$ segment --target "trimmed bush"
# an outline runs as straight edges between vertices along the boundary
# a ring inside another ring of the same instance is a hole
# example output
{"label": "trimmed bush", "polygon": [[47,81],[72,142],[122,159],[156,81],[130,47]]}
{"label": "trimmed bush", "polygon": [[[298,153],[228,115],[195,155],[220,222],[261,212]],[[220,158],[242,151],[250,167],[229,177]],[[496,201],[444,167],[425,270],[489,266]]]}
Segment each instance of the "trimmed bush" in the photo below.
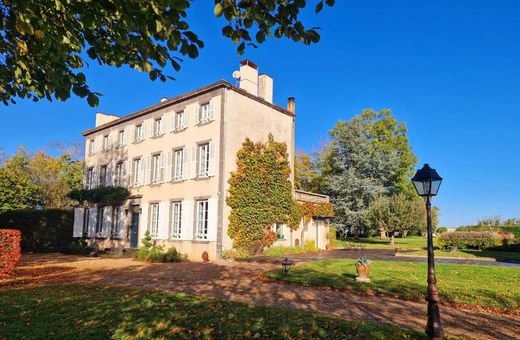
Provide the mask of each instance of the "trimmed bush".
{"label": "trimmed bush", "polygon": [[455,245],[459,249],[463,250],[468,249],[476,249],[483,250],[490,249],[502,246],[505,244],[504,240],[510,240],[514,238],[512,234],[501,233],[489,231],[479,232],[474,231],[472,232],[458,232],[445,233],[439,234],[438,245],[444,249]]}
{"label": "trimmed bush", "polygon": [[444,227],[440,227],[438,228],[437,228],[436,232],[437,234],[441,234],[447,232],[448,232],[448,228]]}
{"label": "trimmed bush", "polygon": [[21,241],[21,234],[19,230],[9,229],[0,229],[0,275],[10,274],[14,269],[20,258],[21,254],[21,249],[20,245]]}
{"label": "trimmed bush", "polygon": [[516,238],[520,238],[520,226],[464,226],[456,229],[456,231],[463,231],[467,232],[472,231],[489,231],[502,232],[509,233],[513,234]]}
{"label": "trimmed bush", "polygon": [[27,209],[25,210],[16,210],[5,212],[0,214],[0,229],[9,228],[15,228],[20,230],[22,235],[21,247],[23,251],[45,252],[46,251],[63,251],[68,249],[73,239],[73,224],[74,214],[72,209],[51,209],[41,210]]}
{"label": "trimmed bush", "polygon": [[146,230],[145,237],[142,241],[142,245],[134,255],[135,259],[143,261],[156,262],[178,262],[186,260],[186,256],[178,252],[175,247],[170,247],[165,253],[162,246],[153,244],[149,231]]}

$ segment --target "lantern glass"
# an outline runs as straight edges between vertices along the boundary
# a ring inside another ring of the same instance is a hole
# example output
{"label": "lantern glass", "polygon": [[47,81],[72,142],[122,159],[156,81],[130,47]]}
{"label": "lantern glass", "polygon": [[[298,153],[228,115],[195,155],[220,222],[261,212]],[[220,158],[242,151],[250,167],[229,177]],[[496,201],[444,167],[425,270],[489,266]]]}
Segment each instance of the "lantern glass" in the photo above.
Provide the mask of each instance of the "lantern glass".
{"label": "lantern glass", "polygon": [[415,188],[419,196],[436,196],[442,182],[442,177],[439,176],[435,169],[430,168],[428,164],[425,164],[422,169],[418,170],[414,177],[412,179]]}

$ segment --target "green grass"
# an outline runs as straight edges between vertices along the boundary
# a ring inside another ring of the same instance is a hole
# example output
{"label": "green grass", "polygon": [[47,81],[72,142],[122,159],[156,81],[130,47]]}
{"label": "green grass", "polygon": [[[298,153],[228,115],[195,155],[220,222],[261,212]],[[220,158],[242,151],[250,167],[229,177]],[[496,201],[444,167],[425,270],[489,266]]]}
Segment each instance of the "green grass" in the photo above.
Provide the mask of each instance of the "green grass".
{"label": "green grass", "polygon": [[[371,238],[360,238],[356,240],[353,238],[347,238],[343,240],[338,240],[334,243],[334,247],[344,247],[348,245],[353,242],[360,242],[368,249],[394,249],[398,246],[402,249],[421,249],[427,247],[427,242],[425,237],[420,237],[394,238],[396,244],[392,245],[389,243],[391,242],[390,238],[384,239],[377,237]],[[436,240],[434,237],[434,246],[436,246]]]}
{"label": "green grass", "polygon": [[101,339],[114,338],[118,339],[181,338],[228,339],[257,337],[274,339],[279,338],[367,338],[382,339],[423,338],[422,334],[412,330],[326,317],[306,312],[254,306],[241,303],[227,302],[187,295],[108,287],[66,285],[6,290],[0,292],[0,339],[44,339],[49,338],[72,339]]}
{"label": "green grass", "polygon": [[[498,251],[486,251],[470,250],[454,251],[454,252],[442,250],[435,250],[435,256],[439,257],[443,257],[464,258],[485,260],[508,261],[520,261],[520,252]],[[409,252],[405,253],[405,255],[416,256],[427,256],[427,250],[417,250],[419,251]]]}
{"label": "green grass", "polygon": [[[381,293],[395,295],[407,298],[422,298],[425,294],[427,285],[426,280],[427,267],[426,263],[372,261],[371,283],[359,283],[355,281],[355,259],[330,259],[301,264],[291,269],[287,278],[281,270],[266,272],[265,275],[270,278],[311,285],[320,285],[338,288],[362,291],[370,290]],[[520,307],[520,269],[516,268],[470,265],[459,265],[437,264],[436,270],[441,299],[451,302],[493,307],[516,308]]]}

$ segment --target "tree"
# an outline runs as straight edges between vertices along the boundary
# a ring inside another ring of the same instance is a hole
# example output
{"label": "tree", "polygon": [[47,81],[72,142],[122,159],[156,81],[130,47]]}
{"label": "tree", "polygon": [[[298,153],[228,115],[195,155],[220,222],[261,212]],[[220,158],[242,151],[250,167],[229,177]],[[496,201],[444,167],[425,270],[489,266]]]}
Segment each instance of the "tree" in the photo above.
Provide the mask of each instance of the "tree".
{"label": "tree", "polygon": [[287,152],[287,147],[285,143],[276,142],[270,133],[267,143],[255,143],[247,138],[237,153],[237,170],[232,173],[228,181],[229,189],[226,202],[231,209],[229,220],[228,234],[233,240],[233,248],[256,252],[267,246],[271,245],[276,239],[276,235],[270,229],[274,223],[287,221],[291,213],[293,203],[292,192],[292,185],[289,179],[290,169]]}
{"label": "tree", "polygon": [[308,154],[302,150],[297,150],[295,157],[294,168],[294,183],[295,189],[300,190],[312,192],[320,192],[322,184],[322,177],[316,164],[315,160]]}
{"label": "tree", "polygon": [[[190,30],[188,11],[192,0],[157,0],[143,1],[129,0],[123,1],[109,0],[99,1],[77,0],[49,0],[35,1],[11,0],[0,2],[0,76],[0,99],[4,104],[15,103],[14,98],[31,98],[35,101],[44,98],[52,101],[52,96],[59,100],[67,100],[73,94],[82,98],[86,97],[89,105],[97,107],[100,93],[91,90],[81,69],[88,65],[88,58],[100,64],[118,67],[127,66],[148,73],[151,80],[172,78],[163,73],[163,68],[169,64],[178,72],[183,57],[196,58],[204,45],[196,33]],[[315,27],[307,29],[299,19],[301,10],[307,5],[305,0],[271,0],[261,1],[239,0],[215,0],[214,14],[224,19],[223,35],[236,43],[238,54],[243,54],[246,46],[256,46],[269,38],[287,38],[306,44],[317,43],[320,37]],[[320,12],[325,4],[333,7],[335,0],[317,1],[315,11]]]}

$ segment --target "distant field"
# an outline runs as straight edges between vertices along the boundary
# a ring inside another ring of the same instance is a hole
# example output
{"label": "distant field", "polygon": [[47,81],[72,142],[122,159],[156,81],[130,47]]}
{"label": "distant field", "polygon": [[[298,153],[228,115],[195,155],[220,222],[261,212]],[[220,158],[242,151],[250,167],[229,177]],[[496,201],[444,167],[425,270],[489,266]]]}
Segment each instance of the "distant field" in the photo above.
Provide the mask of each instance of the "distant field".
{"label": "distant field", "polygon": [[[481,251],[475,250],[453,251],[455,252],[440,250],[435,250],[435,256],[440,257],[461,258],[476,259],[485,260],[508,261],[520,261],[520,252],[498,251]],[[404,255],[415,256],[427,256],[427,250],[419,250],[412,252],[408,252]]]}
{"label": "distant field", "polygon": [[[348,246],[353,243],[361,242],[367,249],[394,249],[398,246],[402,249],[415,249],[419,250],[423,248],[426,248],[427,244],[426,238],[421,237],[394,238],[395,244],[393,245],[390,244],[391,241],[390,238],[386,239],[382,239],[378,237],[374,237],[372,238],[361,238],[357,239],[351,238],[347,238],[343,240],[337,240],[334,244],[335,247],[344,247]],[[434,239],[434,246],[437,246],[437,241],[438,240]]]}

